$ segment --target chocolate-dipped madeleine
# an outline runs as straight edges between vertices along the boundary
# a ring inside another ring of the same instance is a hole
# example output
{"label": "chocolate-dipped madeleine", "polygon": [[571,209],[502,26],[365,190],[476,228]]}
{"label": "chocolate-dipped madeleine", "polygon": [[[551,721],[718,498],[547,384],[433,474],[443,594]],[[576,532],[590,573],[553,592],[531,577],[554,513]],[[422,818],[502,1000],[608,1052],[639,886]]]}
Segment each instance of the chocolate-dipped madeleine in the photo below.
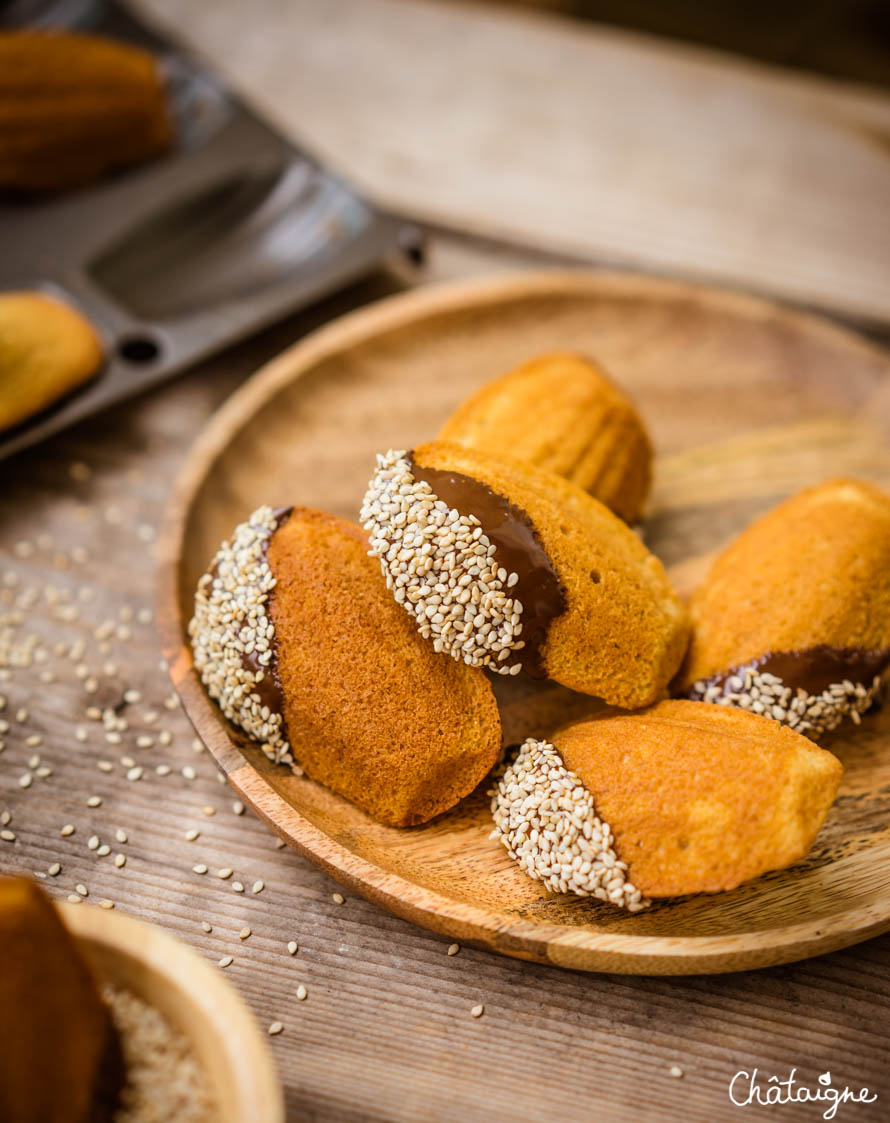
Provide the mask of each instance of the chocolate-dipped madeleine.
{"label": "chocolate-dipped madeleine", "polygon": [[504,674],[527,672],[630,709],[655,701],[680,664],[688,637],[687,613],[671,587],[661,564],[622,521],[598,501],[567,480],[525,463],[438,440],[409,451],[392,451],[380,456],[360,515],[394,597],[415,620],[422,635],[456,659]]}
{"label": "chocolate-dipped madeleine", "polygon": [[646,428],[634,405],[597,364],[580,355],[558,352],[539,356],[487,384],[460,405],[441,428],[438,440],[458,443],[490,454],[518,458],[568,479],[595,497],[628,522],[639,519],[651,484],[652,445]]}
{"label": "chocolate-dipped madeleine", "polygon": [[688,701],[667,701],[633,714],[606,715],[565,727],[549,741],[526,740],[515,759],[503,769],[491,794],[494,834],[527,874],[553,892],[597,897],[636,912],[651,898],[726,891],[766,872],[788,866],[807,854],[836,795],[843,768],[834,756],[793,731],[752,713]]}
{"label": "chocolate-dipped madeleine", "polygon": [[438,657],[389,595],[362,529],[332,515],[303,507],[277,512],[265,506],[254,512],[219,550],[208,573],[199,582],[190,630],[196,666],[211,696],[217,700],[225,716],[256,740],[271,760],[287,763],[347,798],[385,824],[401,827],[421,823],[450,808],[478,785],[495,763],[501,746],[500,721],[491,687],[482,671]]}
{"label": "chocolate-dipped madeleine", "polygon": [[844,478],[802,491],[750,525],[716,560],[706,581],[692,599],[693,639],[674,692],[690,698],[739,707],[774,718],[813,738],[837,727],[847,715],[855,722],[879,699],[884,674],[890,666],[890,498],[870,484]]}

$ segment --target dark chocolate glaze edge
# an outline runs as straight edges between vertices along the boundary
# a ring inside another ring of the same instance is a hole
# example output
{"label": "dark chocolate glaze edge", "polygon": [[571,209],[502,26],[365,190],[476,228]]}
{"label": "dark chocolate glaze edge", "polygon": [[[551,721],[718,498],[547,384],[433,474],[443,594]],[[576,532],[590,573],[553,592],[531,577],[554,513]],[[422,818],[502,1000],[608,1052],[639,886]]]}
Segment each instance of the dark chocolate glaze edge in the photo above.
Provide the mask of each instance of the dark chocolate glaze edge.
{"label": "dark chocolate glaze edge", "polygon": [[567,609],[566,592],[550,559],[540,542],[531,519],[526,512],[477,479],[455,471],[429,468],[416,463],[412,451],[406,457],[415,480],[427,482],[436,498],[465,515],[478,517],[483,532],[495,547],[498,564],[509,572],[517,573],[519,579],[512,592],[523,606],[520,637],[525,645],[510,655],[505,662],[508,667],[521,662],[523,671],[533,678],[544,679],[548,677],[542,658],[542,650],[552,621]]}
{"label": "dark chocolate glaze edge", "polygon": [[723,695],[738,692],[728,685],[731,678],[738,676],[743,677],[746,671],[771,674],[780,679],[786,687],[803,690],[812,695],[819,695],[831,686],[845,681],[870,687],[875,677],[882,674],[890,665],[890,647],[874,650],[857,647],[838,648],[828,645],[815,645],[808,648],[779,652],[770,652],[699,680],[685,694],[689,697],[697,697],[710,686],[719,686]]}

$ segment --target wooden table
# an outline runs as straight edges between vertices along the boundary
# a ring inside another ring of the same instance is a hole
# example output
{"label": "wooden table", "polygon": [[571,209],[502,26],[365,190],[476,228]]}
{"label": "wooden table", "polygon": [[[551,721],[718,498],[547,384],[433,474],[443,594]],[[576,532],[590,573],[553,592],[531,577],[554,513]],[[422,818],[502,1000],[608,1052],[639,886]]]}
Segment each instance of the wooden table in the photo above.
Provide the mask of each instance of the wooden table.
{"label": "wooden table", "polygon": [[[890,1082],[886,1068],[890,966],[890,935],[814,961],[747,974],[681,979],[591,976],[540,967],[464,948],[450,957],[446,942],[355,898],[335,902],[336,884],[277,843],[261,824],[238,807],[171,696],[153,624],[153,541],[168,489],[195,435],[214,409],[257,366],[321,321],[399,287],[393,277],[375,279],[213,360],[148,398],[133,401],[1,466],[0,662],[1,728],[0,811],[9,810],[14,841],[0,841],[0,870],[45,873],[55,861],[63,868],[43,882],[59,900],[86,886],[90,903],[101,899],[177,934],[212,962],[233,954],[227,974],[265,1025],[280,1019],[285,1031],[270,1039],[286,1088],[289,1120],[360,1121],[645,1120],[699,1123],[748,1118],[728,1101],[729,1080],[741,1069],[786,1078],[795,1065],[810,1086],[828,1069],[835,1085],[877,1089],[881,1099],[871,1106],[843,1105],[838,1118],[890,1119]],[[534,230],[535,251],[508,250],[488,242],[437,233],[423,281],[554,262],[540,224]],[[403,135],[390,135],[390,166],[367,164],[374,150],[364,146],[365,180],[390,176],[394,197]],[[772,1120],[815,1120],[822,1115],[816,1105],[747,1109],[750,1116]],[[886,121],[885,109],[849,95],[843,111]],[[128,728],[110,730],[89,716],[91,708],[114,708]],[[344,96],[333,147],[348,139],[349,101]],[[318,5],[313,21],[320,47],[333,41]],[[326,99],[320,121],[336,118],[339,104]],[[257,37],[245,36],[244,53],[256,62]],[[802,96],[796,79],[785,92],[796,105]],[[429,183],[411,166],[416,191]],[[492,167],[487,196],[497,189],[497,169]],[[233,5],[212,4],[204,13],[222,13]]]}
{"label": "wooden table", "polygon": [[[377,278],[205,365],[151,397],[122,406],[2,466],[1,654],[4,733],[0,770],[0,810],[9,809],[15,842],[0,842],[0,870],[45,871],[58,860],[63,870],[43,883],[60,900],[85,885],[91,902],[104,898],[179,935],[212,961],[233,954],[227,973],[265,1025],[281,1019],[286,1029],[271,1041],[286,1086],[289,1120],[547,1120],[715,1120],[745,1118],[728,1102],[728,1082],[741,1068],[786,1077],[794,1065],[813,1086],[819,1073],[830,1069],[835,1084],[876,1088],[884,1105],[841,1107],[851,1119],[887,1119],[886,1043],[890,997],[890,935],[812,962],[733,976],[672,979],[590,976],[534,966],[465,948],[449,957],[446,942],[353,897],[335,904],[336,884],[285,849],[248,813],[240,815],[171,695],[152,621],[153,539],[168,488],[196,432],[218,404],[259,364],[319,321],[397,287],[393,278]],[[434,238],[426,280],[536,263],[534,259],[455,239]],[[88,718],[89,707],[118,707],[129,728],[109,743],[103,722]],[[769,1119],[817,1119],[813,1105],[748,1110]],[[89,846],[93,834],[111,849],[104,858]],[[82,654],[54,650],[82,642]],[[309,990],[305,1002],[295,998],[300,982]],[[210,867],[207,876],[191,872],[199,862]],[[469,1013],[480,1002],[486,1011],[478,1020]]]}

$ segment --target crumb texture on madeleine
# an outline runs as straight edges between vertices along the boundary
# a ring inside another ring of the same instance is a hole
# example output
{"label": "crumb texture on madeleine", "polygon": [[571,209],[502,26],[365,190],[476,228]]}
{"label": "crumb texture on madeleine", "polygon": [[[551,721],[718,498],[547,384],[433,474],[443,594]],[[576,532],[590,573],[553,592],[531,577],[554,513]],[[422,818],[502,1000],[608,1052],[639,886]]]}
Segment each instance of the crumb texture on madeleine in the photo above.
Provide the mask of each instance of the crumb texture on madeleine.
{"label": "crumb texture on madeleine", "polygon": [[566,765],[591,793],[599,815],[611,825],[617,851],[636,887],[650,898],[729,890],[768,871],[785,867],[807,855],[834,799],[842,773],[841,763],[830,753],[786,727],[746,711],[678,699],[661,703],[651,709],[631,714],[605,716],[566,727],[552,738]]}

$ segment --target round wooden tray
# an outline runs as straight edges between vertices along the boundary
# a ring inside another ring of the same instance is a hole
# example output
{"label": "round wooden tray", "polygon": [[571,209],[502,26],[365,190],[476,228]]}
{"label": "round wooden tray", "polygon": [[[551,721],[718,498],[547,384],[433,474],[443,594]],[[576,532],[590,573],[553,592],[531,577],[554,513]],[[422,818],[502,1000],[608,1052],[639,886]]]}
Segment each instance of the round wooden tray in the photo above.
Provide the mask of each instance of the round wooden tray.
{"label": "round wooden tray", "polygon": [[[596,355],[634,397],[652,429],[658,451],[655,489],[645,530],[647,540],[685,587],[702,572],[702,558],[756,516],[799,487],[844,473],[890,485],[890,367],[887,357],[847,331],[748,297],[692,286],[612,274],[538,274],[415,290],[351,314],[304,339],[264,368],[220,410],[197,441],[171,499],[160,547],[160,620],[173,680],[194,726],[241,796],[288,842],[347,886],[398,914],[453,938],[510,955],[578,969],[659,974],[722,972],[790,961],[853,943],[890,928],[890,711],[874,716],[827,743],[847,767],[840,796],[808,860],[726,894],[661,902],[635,917],[585,899],[549,896],[519,872],[500,845],[489,839],[490,823],[484,790],[425,827],[400,831],[383,827],[317,784],[268,763],[259,750],[239,747],[195,675],[185,633],[195,584],[221,540],[257,505],[311,504],[355,520],[377,450],[414,445],[433,436],[451,409],[476,386],[532,355],[555,348]],[[508,744],[595,709],[595,701],[555,686],[510,679],[495,682]]]}

